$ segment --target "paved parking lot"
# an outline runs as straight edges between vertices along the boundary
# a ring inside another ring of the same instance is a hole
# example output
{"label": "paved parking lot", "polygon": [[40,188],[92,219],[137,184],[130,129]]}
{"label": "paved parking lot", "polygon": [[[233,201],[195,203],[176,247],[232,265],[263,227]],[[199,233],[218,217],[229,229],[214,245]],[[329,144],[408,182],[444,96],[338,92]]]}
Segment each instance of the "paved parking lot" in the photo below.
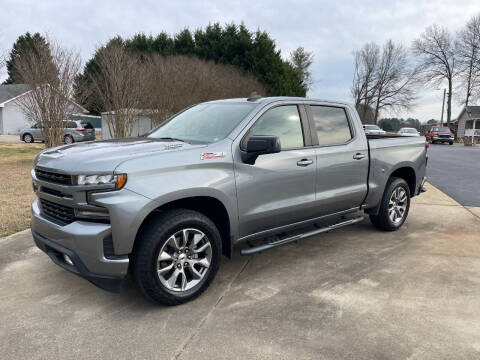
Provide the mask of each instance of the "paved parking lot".
{"label": "paved parking lot", "polygon": [[480,207],[480,146],[473,147],[457,146],[450,146],[446,144],[431,144],[429,150],[429,164],[427,168],[427,173],[428,181],[463,205]]}
{"label": "paved parking lot", "polygon": [[398,232],[388,233],[375,231],[367,220],[359,224],[249,257],[235,256],[232,261],[225,261],[213,286],[196,301],[177,307],[156,306],[142,298],[129,280],[121,294],[110,294],[59,268],[34,247],[29,233],[25,232],[0,240],[0,354],[3,359],[223,359],[227,358],[284,359],[480,359],[480,219],[430,185],[427,192],[415,200],[406,224]]}

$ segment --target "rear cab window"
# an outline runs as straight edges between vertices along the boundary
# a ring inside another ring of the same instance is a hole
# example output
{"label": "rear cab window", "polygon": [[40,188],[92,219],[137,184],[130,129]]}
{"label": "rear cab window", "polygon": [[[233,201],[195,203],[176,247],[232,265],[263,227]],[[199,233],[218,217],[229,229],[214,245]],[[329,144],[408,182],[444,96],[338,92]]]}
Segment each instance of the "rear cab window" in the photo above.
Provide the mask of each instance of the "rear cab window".
{"label": "rear cab window", "polygon": [[346,112],[343,107],[320,105],[309,105],[315,133],[316,133],[318,140],[318,145],[323,146],[340,145],[349,142],[353,137],[353,132]]}

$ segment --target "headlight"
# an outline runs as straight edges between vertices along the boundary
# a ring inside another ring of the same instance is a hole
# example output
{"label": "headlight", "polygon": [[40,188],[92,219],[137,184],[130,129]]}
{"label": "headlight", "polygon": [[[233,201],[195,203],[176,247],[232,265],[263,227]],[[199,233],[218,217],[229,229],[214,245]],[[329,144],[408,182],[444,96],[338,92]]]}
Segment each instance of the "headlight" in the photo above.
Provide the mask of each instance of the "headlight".
{"label": "headlight", "polygon": [[79,185],[95,185],[110,184],[114,185],[117,190],[122,188],[125,184],[127,179],[127,174],[115,174],[117,175],[109,174],[104,174],[102,175],[78,175],[74,177],[74,184]]}

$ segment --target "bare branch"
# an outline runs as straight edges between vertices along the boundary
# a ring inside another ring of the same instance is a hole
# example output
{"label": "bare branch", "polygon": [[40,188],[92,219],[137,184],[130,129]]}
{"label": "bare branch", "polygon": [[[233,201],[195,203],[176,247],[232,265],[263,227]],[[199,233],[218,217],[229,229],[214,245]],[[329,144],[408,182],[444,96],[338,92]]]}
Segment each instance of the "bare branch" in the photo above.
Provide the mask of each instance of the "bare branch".
{"label": "bare branch", "polygon": [[447,29],[434,25],[427,28],[421,36],[413,42],[412,49],[414,53],[420,60],[420,78],[424,84],[437,86],[447,80],[448,86],[447,115],[447,125],[451,120],[451,103],[453,88],[453,80],[457,73],[457,62],[455,45],[451,35]]}
{"label": "bare branch", "polygon": [[73,93],[73,82],[80,69],[81,62],[78,54],[63,48],[53,41],[49,41],[49,46],[45,48],[34,48],[16,60],[14,65],[23,83],[27,84],[31,90],[15,101],[29,121],[37,123],[41,126],[45,140],[46,147],[56,146],[62,144],[63,138],[64,121],[75,109],[71,101]]}

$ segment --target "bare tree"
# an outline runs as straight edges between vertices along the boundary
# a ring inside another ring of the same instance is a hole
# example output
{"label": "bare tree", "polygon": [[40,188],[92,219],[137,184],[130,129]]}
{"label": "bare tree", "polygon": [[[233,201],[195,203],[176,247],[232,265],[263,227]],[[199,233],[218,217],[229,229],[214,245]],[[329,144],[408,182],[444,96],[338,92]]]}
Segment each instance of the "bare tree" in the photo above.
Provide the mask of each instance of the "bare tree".
{"label": "bare tree", "polygon": [[351,88],[351,93],[355,103],[355,106],[363,122],[364,121],[373,103],[373,99],[375,91],[375,81],[376,71],[380,58],[380,50],[377,44],[373,43],[366,43],[360,50],[354,51],[355,64],[353,81]]}
{"label": "bare tree", "polygon": [[453,78],[457,75],[457,65],[456,52],[453,39],[448,29],[435,25],[426,28],[425,32],[417,39],[413,42],[412,49],[414,53],[420,58],[421,78],[425,84],[437,86],[445,81],[448,83],[447,106],[447,125],[449,125],[451,120],[452,104]]}
{"label": "bare tree", "polygon": [[388,40],[383,47],[380,61],[375,72],[375,82],[373,94],[374,100],[374,123],[377,123],[380,110],[385,109],[393,110],[402,109],[409,109],[416,99],[415,93],[415,89],[418,71],[418,68],[412,68],[409,64],[407,51],[401,44],[395,44],[392,40]]}
{"label": "bare tree", "polygon": [[299,74],[302,80],[302,85],[307,91],[311,89],[313,85],[313,80],[310,68],[313,62],[314,58],[312,52],[306,51],[303,47],[299,47],[290,53],[290,62],[293,67]]}
{"label": "bare tree", "polygon": [[[146,67],[138,54],[132,53],[127,51],[120,45],[114,45],[107,48],[100,48],[97,62],[98,68],[98,72],[90,78],[92,86],[89,91],[96,91],[102,100],[106,110],[110,113],[110,118],[107,122],[110,136],[114,138],[120,138],[130,136],[138,114],[143,105],[145,84],[148,75]],[[84,90],[83,94],[89,93]]]}
{"label": "bare tree", "polygon": [[80,69],[81,62],[78,54],[72,51],[63,48],[53,41],[49,41],[49,47],[33,48],[15,61],[15,70],[19,74],[21,81],[29,86],[30,90],[15,101],[29,121],[40,124],[42,130],[46,148],[63,144],[63,130],[65,126],[65,120],[75,109],[71,101],[73,93],[73,82]]}
{"label": "bare tree", "polygon": [[415,82],[417,73],[417,69],[410,66],[408,59],[408,52],[402,45],[396,44],[392,41],[388,40],[381,49],[376,43],[367,43],[361,49],[354,52],[355,62],[355,67],[353,80],[351,88],[351,93],[360,116],[364,123],[377,123],[380,111],[385,110],[408,109],[412,104],[416,98],[415,93]]}
{"label": "bare tree", "polygon": [[458,60],[459,75],[460,81],[459,91],[464,95],[464,99],[460,103],[468,106],[470,98],[476,99],[480,98],[480,15],[476,15],[471,18],[463,29],[458,33],[456,45]]}
{"label": "bare tree", "polygon": [[146,82],[144,107],[152,110],[151,115],[157,124],[169,116],[188,106],[200,102],[223,98],[246,97],[253,91],[265,95],[267,91],[263,85],[251,74],[243,74],[233,66],[216,64],[212,61],[206,61],[192,57],[179,55],[171,56],[152,55],[148,60],[147,69],[148,76]]}

